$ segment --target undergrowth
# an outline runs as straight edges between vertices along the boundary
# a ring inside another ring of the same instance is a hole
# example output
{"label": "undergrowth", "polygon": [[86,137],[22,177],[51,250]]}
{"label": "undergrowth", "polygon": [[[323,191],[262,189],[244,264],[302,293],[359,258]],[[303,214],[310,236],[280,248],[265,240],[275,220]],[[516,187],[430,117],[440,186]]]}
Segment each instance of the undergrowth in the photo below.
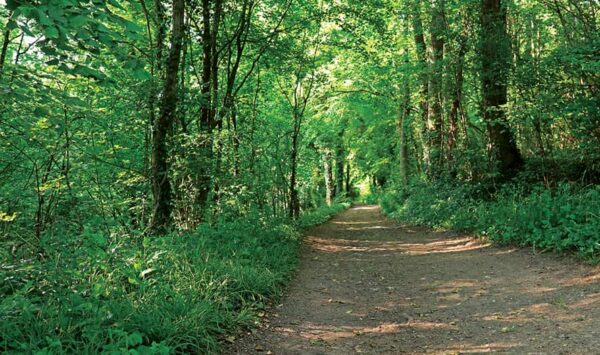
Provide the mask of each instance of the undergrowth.
{"label": "undergrowth", "polygon": [[339,204],[331,207],[323,207],[305,214],[295,222],[257,220],[222,224],[214,227],[202,225],[195,232],[182,235],[175,234],[159,237],[144,237],[125,234],[106,236],[103,232],[86,230],[79,236],[48,235],[43,239],[40,254],[28,260],[16,260],[6,250],[1,253],[0,285],[0,351],[39,354],[72,353],[86,354],[105,353],[162,354],[178,352],[207,353],[218,351],[220,339],[244,326],[251,326],[256,320],[256,311],[264,307],[268,300],[278,297],[284,284],[295,267],[298,255],[300,229],[323,222],[348,205]]}
{"label": "undergrowth", "polygon": [[418,183],[407,188],[384,194],[379,200],[385,213],[404,222],[469,232],[484,236],[497,243],[530,246],[539,251],[575,252],[592,262],[598,262],[600,258],[600,188],[596,187],[583,188],[575,184],[564,183],[551,190],[543,186],[507,185],[495,192],[489,194],[489,187],[482,184]]}

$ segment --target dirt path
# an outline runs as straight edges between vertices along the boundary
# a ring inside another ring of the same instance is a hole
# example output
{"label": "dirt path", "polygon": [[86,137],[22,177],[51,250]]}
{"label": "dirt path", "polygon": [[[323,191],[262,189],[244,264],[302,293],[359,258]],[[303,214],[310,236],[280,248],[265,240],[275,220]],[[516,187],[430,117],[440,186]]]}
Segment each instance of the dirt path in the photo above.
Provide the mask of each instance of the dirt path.
{"label": "dirt path", "polygon": [[400,225],[381,216],[376,206],[357,206],[339,215],[326,224],[312,229],[307,235],[298,273],[281,304],[267,314],[263,327],[237,341],[228,352],[235,354],[265,353],[280,354],[321,354],[476,353],[493,352],[551,354],[572,353],[585,354],[600,353],[600,270],[567,259],[549,255],[532,255],[531,251],[492,247],[471,237]]}

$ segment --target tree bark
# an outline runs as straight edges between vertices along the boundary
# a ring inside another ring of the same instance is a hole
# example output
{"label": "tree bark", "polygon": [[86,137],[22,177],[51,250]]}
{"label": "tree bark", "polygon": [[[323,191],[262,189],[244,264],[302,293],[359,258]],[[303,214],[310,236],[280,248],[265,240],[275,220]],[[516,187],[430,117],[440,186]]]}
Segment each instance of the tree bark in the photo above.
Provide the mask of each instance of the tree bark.
{"label": "tree bark", "polygon": [[410,110],[410,87],[408,81],[405,81],[404,86],[403,100],[398,121],[398,127],[400,138],[400,173],[402,182],[405,186],[408,185],[410,173],[409,164],[409,158],[407,132],[409,128]]}
{"label": "tree bark", "polygon": [[297,175],[297,164],[299,131],[299,124],[295,124],[299,119],[298,117],[294,117],[294,125],[295,125],[292,136],[292,144],[290,156],[291,171],[290,175],[289,190],[290,196],[289,213],[289,217],[296,220],[299,216],[300,208],[299,198],[297,189],[296,185]]}
{"label": "tree bark", "polygon": [[430,163],[428,171],[430,178],[435,178],[439,177],[442,171],[443,163],[443,141],[442,137],[443,123],[442,111],[443,99],[443,75],[444,47],[445,43],[444,38],[444,2],[438,0],[432,10],[431,27],[432,65],[432,72],[430,78],[430,99],[428,119],[428,133],[430,145]]}
{"label": "tree bark", "polygon": [[459,38],[459,47],[455,66],[452,95],[452,102],[449,117],[448,144],[447,159],[451,174],[455,175],[454,156],[454,150],[456,145],[458,133],[458,116],[461,109],[463,92],[464,72],[464,60],[467,50],[467,32],[465,20],[464,18],[462,22],[463,28]]}
{"label": "tree bark", "polygon": [[351,196],[352,195],[351,186],[351,179],[350,162],[347,162],[346,165],[346,175],[345,184],[346,194],[347,196]]}
{"label": "tree bark", "polygon": [[10,41],[10,30],[9,25],[12,18],[13,14],[14,13],[10,12],[7,23],[3,33],[3,37],[2,46],[0,53],[0,80],[2,79],[3,75],[6,58]]}
{"label": "tree bark", "polygon": [[324,153],[323,159],[324,165],[325,189],[326,187],[326,202],[329,207],[333,204],[334,190],[333,174],[332,153],[328,148]]}
{"label": "tree bark", "polygon": [[345,196],[344,185],[344,173],[345,157],[345,153],[342,140],[343,140],[344,131],[341,130],[338,138],[339,140],[336,149],[336,157],[335,162],[336,166],[335,181],[336,179],[335,190],[335,196]]}
{"label": "tree bark", "polygon": [[417,55],[417,61],[419,66],[418,75],[418,79],[420,83],[419,96],[419,109],[421,113],[421,123],[423,128],[422,132],[424,137],[423,143],[423,161],[424,165],[428,165],[430,161],[429,156],[429,150],[430,144],[427,125],[429,110],[429,69],[427,61],[427,51],[420,11],[420,2],[416,1],[413,5],[412,10],[412,22]]}
{"label": "tree bark", "polygon": [[210,11],[211,0],[202,0],[202,18],[203,24],[201,37],[203,50],[202,65],[201,103],[200,116],[200,128],[201,136],[199,170],[197,174],[197,186],[198,192],[196,198],[196,202],[199,206],[199,210],[203,211],[208,202],[211,180],[211,169],[213,153],[213,146],[212,133],[216,125],[214,116],[212,92],[213,64],[213,36],[211,24],[211,15]]}
{"label": "tree bark", "polygon": [[184,26],[184,0],[172,0],[172,22],[171,45],[166,65],[165,79],[159,115],[153,125],[152,150],[152,187],[154,200],[151,230],[155,233],[164,233],[171,224],[172,198],[171,184],[168,174],[169,167],[168,158],[168,138],[176,113],[178,99],[177,94],[178,72],[183,42]]}
{"label": "tree bark", "polygon": [[523,161],[506,118],[504,108],[507,103],[507,96],[508,74],[510,63],[510,44],[506,28],[507,22],[506,8],[500,0],[481,0],[481,27],[482,31],[481,48],[482,67],[481,72],[483,103],[482,101],[483,115],[487,123],[487,127],[492,149],[493,160],[498,163],[498,171],[501,179],[511,178],[522,165]]}

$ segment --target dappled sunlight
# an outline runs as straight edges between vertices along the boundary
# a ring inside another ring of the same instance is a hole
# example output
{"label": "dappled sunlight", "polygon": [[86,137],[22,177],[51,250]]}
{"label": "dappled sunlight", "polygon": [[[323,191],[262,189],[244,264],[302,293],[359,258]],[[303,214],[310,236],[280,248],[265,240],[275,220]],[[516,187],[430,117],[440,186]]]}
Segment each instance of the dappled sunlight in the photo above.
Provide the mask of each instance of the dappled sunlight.
{"label": "dappled sunlight", "polygon": [[560,267],[560,259],[533,255],[518,248],[503,248],[493,247],[479,238],[418,227],[410,228],[381,218],[375,208],[369,216],[365,210],[352,209],[338,219],[313,230],[304,240],[308,250],[302,288],[286,303],[292,311],[287,320],[271,328],[289,351],[273,353],[382,353],[389,354],[408,353],[461,354],[494,352],[523,353],[549,353],[549,349],[570,349],[575,344],[585,344],[575,349],[596,349],[600,346],[594,325],[600,314],[599,269],[580,268],[572,272]]}
{"label": "dappled sunlight", "polygon": [[[415,320],[410,320],[403,323],[397,323],[387,322],[379,324],[375,326],[357,326],[326,324],[316,324],[310,323],[300,324],[297,331],[300,337],[310,340],[318,340],[332,341],[342,338],[357,337],[357,336],[378,334],[383,335],[397,333],[408,330],[417,330],[424,331],[443,330],[450,331],[458,329],[455,325],[439,322],[434,322]],[[290,333],[290,328],[281,328],[277,330],[286,333]]]}
{"label": "dappled sunlight", "polygon": [[[397,252],[412,255],[421,255],[441,253],[447,253],[471,251],[485,248],[490,246],[490,243],[485,243],[476,238],[468,237],[457,239],[438,240],[430,242],[416,243],[408,243],[396,241],[354,240],[348,239],[326,238],[313,236],[309,236],[305,239],[308,245],[317,250],[335,252]],[[395,228],[388,227],[390,230]]]}
{"label": "dappled sunlight", "polygon": [[443,354],[484,353],[501,351],[505,351],[520,347],[523,344],[516,342],[491,342],[493,343],[480,344],[482,345],[474,344],[460,344],[452,345],[446,348],[444,348],[442,354]]}
{"label": "dappled sunlight", "polygon": [[519,250],[518,248],[513,248],[504,250],[496,251],[496,252],[489,254],[497,256],[510,254],[515,252]]}
{"label": "dappled sunlight", "polygon": [[578,308],[583,308],[587,309],[588,308],[593,307],[597,308],[600,304],[600,293],[594,293],[585,296],[581,299],[569,305],[569,307]]}
{"label": "dappled sunlight", "polygon": [[559,289],[555,287],[541,286],[528,286],[520,289],[520,293],[521,292],[525,294],[541,295],[547,293],[553,292],[558,290]]}
{"label": "dappled sunlight", "polygon": [[495,322],[499,322],[513,324],[524,324],[533,321],[531,317],[527,313],[526,309],[522,308],[517,310],[508,310],[504,312],[497,312],[481,317],[482,320],[486,321]]}
{"label": "dappled sunlight", "polygon": [[375,211],[379,210],[379,206],[377,205],[363,205],[361,206],[357,206],[353,207],[353,210],[356,211]]}
{"label": "dappled sunlight", "polygon": [[373,220],[371,221],[364,222],[362,221],[334,221],[330,222],[333,224],[340,225],[350,225],[348,226],[357,225],[371,225],[385,222],[385,220]]}
{"label": "dappled sunlight", "polygon": [[562,280],[561,283],[564,286],[568,286],[587,285],[600,282],[600,271],[598,271],[598,268],[595,268],[595,271],[592,273],[578,277],[570,278],[571,279]]}
{"label": "dappled sunlight", "polygon": [[358,227],[349,227],[345,229],[351,231],[356,231],[374,229],[397,229],[398,227],[375,225],[377,226]]}

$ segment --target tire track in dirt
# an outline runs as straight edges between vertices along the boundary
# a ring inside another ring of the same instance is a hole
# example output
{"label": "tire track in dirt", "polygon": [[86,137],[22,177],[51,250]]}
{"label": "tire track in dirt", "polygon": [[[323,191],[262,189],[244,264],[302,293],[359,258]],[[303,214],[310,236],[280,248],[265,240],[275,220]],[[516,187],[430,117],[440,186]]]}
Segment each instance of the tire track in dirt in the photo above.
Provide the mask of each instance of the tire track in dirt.
{"label": "tire track in dirt", "polygon": [[281,304],[270,309],[260,328],[246,334],[228,348],[226,353],[237,354],[265,353],[276,354],[366,354],[433,353],[448,354],[498,352],[504,353],[591,354],[600,352],[600,272],[598,268],[581,264],[568,258],[549,255],[533,255],[529,249],[502,248],[489,245],[474,237],[403,225],[382,217],[377,206],[356,206],[307,232],[298,271]]}

